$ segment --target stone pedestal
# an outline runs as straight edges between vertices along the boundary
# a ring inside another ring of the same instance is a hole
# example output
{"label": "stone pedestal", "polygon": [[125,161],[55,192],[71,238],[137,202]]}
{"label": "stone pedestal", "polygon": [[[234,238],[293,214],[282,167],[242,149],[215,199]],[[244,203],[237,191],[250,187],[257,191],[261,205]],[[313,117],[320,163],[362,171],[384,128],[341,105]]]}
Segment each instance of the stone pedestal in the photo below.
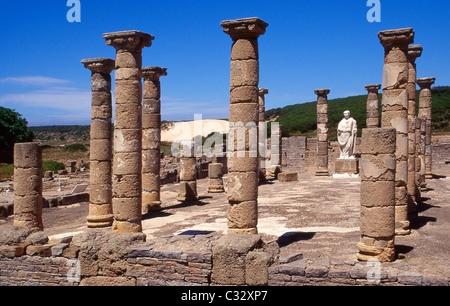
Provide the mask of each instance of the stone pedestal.
{"label": "stone pedestal", "polygon": [[114,138],[113,185],[113,205],[114,219],[112,231],[120,233],[135,232],[142,231],[141,221],[142,217],[142,111],[142,85],[141,81],[142,53],[142,48],[151,46],[151,42],[154,38],[152,35],[137,31],[125,31],[103,34],[107,45],[113,46],[116,50],[115,69],[115,105]]}
{"label": "stone pedestal", "polygon": [[362,130],[361,159],[361,189],[360,193],[361,211],[361,224],[360,228],[361,238],[357,246],[358,250],[357,258],[362,261],[375,260],[383,262],[393,261],[395,257],[394,241],[395,237],[395,178],[396,158],[394,153],[396,148],[396,133],[395,129],[378,128],[367,128]]}
{"label": "stone pedestal", "polygon": [[258,37],[264,34],[268,24],[258,18],[244,18],[246,19],[229,20],[220,22],[224,32],[229,35],[233,41],[231,52],[230,79],[230,108],[229,119],[230,125],[228,145],[228,171],[227,194],[229,204],[228,209],[228,233],[241,234],[256,234],[258,214],[257,207],[259,172],[258,140],[259,92],[259,70]]}
{"label": "stone pedestal", "polygon": [[160,99],[161,95],[160,76],[167,76],[167,68],[155,67],[145,67],[141,69],[144,80],[143,102],[142,117],[142,212],[146,213],[150,211],[157,211],[161,210],[160,188],[160,158],[161,128],[161,103]]}
{"label": "stone pedestal", "polygon": [[181,148],[180,165],[180,180],[179,191],[178,195],[177,200],[181,202],[188,201],[194,201],[198,200],[197,187],[197,171],[196,160],[194,152],[195,149],[194,142],[186,141],[181,143],[180,148]]}
{"label": "stone pedestal", "polygon": [[28,228],[34,231],[43,231],[42,212],[42,151],[39,143],[30,143],[16,143],[14,146],[14,226]]}
{"label": "stone pedestal", "polygon": [[335,177],[346,175],[353,177],[357,177],[359,173],[359,159],[355,158],[338,158],[335,162],[335,174],[338,174],[338,176],[332,175]]}
{"label": "stone pedestal", "polygon": [[223,165],[220,163],[210,163],[208,166],[208,178],[209,180],[208,193],[221,193],[225,191],[224,189],[223,182]]}
{"label": "stone pedestal", "polygon": [[327,96],[331,89],[317,89],[313,91],[318,95],[317,104],[317,146],[316,163],[316,167],[315,176],[329,176],[328,163],[328,105]]}
{"label": "stone pedestal", "polygon": [[91,87],[92,91],[91,108],[90,149],[90,197],[89,214],[87,218],[87,226],[91,228],[104,227],[111,226],[113,221],[112,204],[112,128],[111,121],[112,117],[111,72],[115,66],[114,60],[106,58],[93,58],[81,60],[81,63],[92,72],[91,79]]}
{"label": "stone pedestal", "polygon": [[406,187],[408,179],[408,94],[407,86],[408,82],[408,45],[414,42],[414,32],[412,28],[406,28],[379,32],[378,36],[385,51],[385,63],[383,69],[383,80],[382,87],[383,91],[382,100],[382,114],[381,127],[386,128],[396,128],[396,175],[395,179],[396,193],[395,211],[396,223],[396,234],[401,235],[405,235],[410,233],[408,216],[408,200]]}
{"label": "stone pedestal", "polygon": [[435,83],[435,78],[432,77],[428,78],[421,78],[416,80],[417,84],[421,87],[419,98],[419,113],[418,115],[425,123],[425,179],[432,179],[432,148],[431,144],[432,124],[432,97],[431,86]]}
{"label": "stone pedestal", "polygon": [[378,128],[379,126],[379,106],[378,91],[381,87],[381,84],[372,84],[374,85],[369,85],[365,86],[365,88],[368,92],[367,102],[366,107],[367,111],[366,118],[366,127],[369,128]]}

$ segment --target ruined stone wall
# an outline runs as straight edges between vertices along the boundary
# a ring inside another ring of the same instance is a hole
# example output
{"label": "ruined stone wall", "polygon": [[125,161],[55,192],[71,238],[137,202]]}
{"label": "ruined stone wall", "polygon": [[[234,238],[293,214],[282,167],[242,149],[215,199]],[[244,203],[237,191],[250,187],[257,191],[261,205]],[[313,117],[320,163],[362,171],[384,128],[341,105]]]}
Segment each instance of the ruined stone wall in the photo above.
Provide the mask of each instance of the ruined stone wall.
{"label": "ruined stone wall", "polygon": [[[144,242],[144,237],[140,234],[117,234],[98,231],[93,231],[75,237],[70,241],[53,244],[34,238],[24,238],[28,246],[0,245],[0,286],[26,285],[37,286],[87,286],[91,285],[128,286],[203,286],[218,285],[214,281],[215,262],[214,247],[223,236],[212,233],[199,233],[191,235],[165,236],[149,242]],[[274,254],[273,243],[269,242],[263,249],[250,251],[249,255],[270,254],[274,257],[268,266],[258,266],[258,275],[266,274],[266,284],[270,286],[361,285],[380,285],[449,286],[449,279],[428,273],[428,265],[417,266],[400,262],[380,264],[379,282],[371,279],[373,264],[354,261],[341,261],[329,259],[303,258],[301,254]],[[253,268],[251,264],[256,262],[252,256],[250,261],[245,266],[247,272],[252,273]],[[248,279],[241,285],[248,285],[255,280]],[[268,254],[267,246],[272,249]]]}

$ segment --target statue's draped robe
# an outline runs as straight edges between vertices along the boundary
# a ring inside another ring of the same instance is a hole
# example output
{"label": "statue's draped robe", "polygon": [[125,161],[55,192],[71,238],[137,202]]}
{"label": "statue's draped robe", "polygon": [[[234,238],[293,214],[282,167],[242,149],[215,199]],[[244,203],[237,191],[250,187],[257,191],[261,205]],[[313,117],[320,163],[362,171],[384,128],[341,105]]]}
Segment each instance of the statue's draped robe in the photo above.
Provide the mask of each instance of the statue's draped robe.
{"label": "statue's draped robe", "polygon": [[357,134],[357,125],[356,121],[352,118],[347,118],[349,119],[344,118],[340,122],[338,126],[338,139],[340,150],[340,158],[349,158],[353,156],[355,151]]}

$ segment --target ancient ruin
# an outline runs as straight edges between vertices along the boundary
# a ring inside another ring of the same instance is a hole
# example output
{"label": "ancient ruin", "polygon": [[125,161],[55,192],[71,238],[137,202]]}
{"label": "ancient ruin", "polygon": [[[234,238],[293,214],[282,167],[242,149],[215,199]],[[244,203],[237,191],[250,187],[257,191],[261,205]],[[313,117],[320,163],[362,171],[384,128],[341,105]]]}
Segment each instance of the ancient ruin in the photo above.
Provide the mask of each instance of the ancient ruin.
{"label": "ancient ruin", "polygon": [[408,200],[406,187],[408,179],[408,93],[407,89],[408,79],[408,45],[414,42],[414,32],[412,28],[379,31],[378,36],[385,51],[385,63],[383,68],[382,97],[382,107],[381,128],[396,128],[396,174],[395,179],[396,191],[395,210],[396,226],[396,234],[401,235],[410,234],[408,215]]}
{"label": "ancient ruin", "polygon": [[241,234],[257,234],[257,228],[258,213],[257,206],[259,173],[259,163],[257,135],[257,129],[259,113],[259,66],[258,37],[264,34],[268,24],[258,18],[244,18],[246,19],[228,20],[220,23],[225,33],[229,35],[233,41],[231,52],[230,87],[230,103],[229,118],[230,126],[229,133],[237,136],[238,130],[244,130],[243,145],[240,145],[233,140],[228,145],[228,174],[227,193],[229,205],[228,210],[228,233]]}
{"label": "ancient ruin", "polygon": [[365,88],[368,92],[367,103],[366,127],[369,128],[375,128],[379,127],[379,106],[378,91],[381,87],[381,84],[374,84],[372,85],[366,85]]}
{"label": "ancient ruin", "polygon": [[431,85],[433,85],[436,78],[430,77],[428,78],[422,78],[415,80],[420,87],[419,106],[419,113],[418,115],[425,123],[426,132],[425,137],[425,179],[432,179],[432,153],[431,140],[432,124],[431,120],[432,116],[432,104]]}
{"label": "ancient ruin", "polygon": [[141,225],[142,211],[142,172],[142,85],[141,78],[142,56],[141,52],[144,47],[150,47],[154,37],[149,34],[137,31],[123,31],[103,34],[106,44],[116,49],[115,70],[115,105],[114,138],[113,185],[113,196],[112,200],[114,216],[113,231],[121,233],[132,232],[139,232],[143,229]]}
{"label": "ancient ruin", "polygon": [[114,60],[106,58],[93,58],[81,60],[85,67],[91,71],[91,86],[92,92],[91,105],[90,156],[90,207],[87,222],[87,227],[104,227],[111,226],[113,221],[112,202],[112,149],[113,145],[112,140],[112,128],[111,121],[112,117],[111,72],[115,66]]}
{"label": "ancient ruin", "polygon": [[317,89],[313,91],[318,96],[317,101],[317,144],[316,167],[316,176],[329,176],[328,165],[328,103],[327,96],[331,89]]}
{"label": "ancient ruin", "polygon": [[197,167],[195,153],[195,143],[191,141],[185,141],[180,144],[180,183],[178,196],[177,200],[182,202],[187,201],[193,201],[198,200],[197,185]]}
{"label": "ancient ruin", "polygon": [[150,211],[158,211],[161,209],[160,190],[160,166],[161,120],[161,92],[160,77],[167,75],[167,68],[155,67],[146,67],[141,69],[144,80],[142,116],[142,212],[146,213]]}

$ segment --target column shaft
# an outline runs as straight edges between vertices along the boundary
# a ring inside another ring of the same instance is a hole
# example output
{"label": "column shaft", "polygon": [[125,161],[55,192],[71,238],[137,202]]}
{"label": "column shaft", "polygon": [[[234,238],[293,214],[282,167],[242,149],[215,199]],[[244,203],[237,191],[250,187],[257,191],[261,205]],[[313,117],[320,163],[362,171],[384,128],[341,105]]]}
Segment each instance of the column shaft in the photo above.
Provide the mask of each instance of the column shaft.
{"label": "column shaft", "polygon": [[316,169],[315,174],[317,176],[329,176],[328,165],[328,103],[327,96],[331,89],[316,89],[314,94],[318,95],[317,102],[317,133],[316,131],[317,139]]}
{"label": "column shaft", "polygon": [[257,205],[259,175],[258,171],[259,167],[258,144],[258,127],[259,107],[258,96],[259,70],[258,37],[264,33],[268,24],[257,18],[247,18],[245,19],[231,20],[220,22],[224,32],[230,35],[233,41],[231,53],[230,76],[230,112],[229,117],[230,127],[228,135],[228,170],[227,195],[229,204],[228,209],[228,233],[241,234],[256,234],[258,214]]}
{"label": "column shaft", "polygon": [[378,33],[378,37],[385,50],[385,63],[383,68],[382,101],[382,113],[381,128],[396,128],[396,176],[395,180],[396,196],[396,210],[395,214],[396,220],[396,234],[405,235],[410,233],[408,215],[408,200],[406,187],[408,179],[408,93],[407,89],[408,77],[408,45],[414,41],[414,31],[410,28],[384,31]]}
{"label": "column shaft", "polygon": [[138,31],[126,31],[103,34],[107,44],[116,48],[115,74],[115,98],[114,145],[113,178],[113,196],[112,201],[113,205],[114,219],[112,231],[120,233],[135,232],[142,231],[141,221],[142,217],[142,169],[142,112],[141,108],[142,96],[141,70],[142,64],[142,48],[150,46],[154,36]]}
{"label": "column shaft", "polygon": [[431,143],[432,129],[432,97],[431,86],[435,83],[435,78],[422,78],[416,80],[421,89],[419,97],[419,115],[425,123],[425,153],[424,157],[425,167],[425,179],[432,179],[432,147]]}
{"label": "column shaft", "polygon": [[374,85],[369,85],[365,86],[365,87],[368,92],[367,102],[366,107],[367,111],[366,116],[366,127],[369,128],[378,128],[379,126],[379,106],[378,91],[381,87],[381,84],[372,84]]}
{"label": "column shaft", "polygon": [[396,139],[396,133],[395,129],[380,128],[367,128],[362,130],[361,158],[360,162],[361,166],[361,229],[360,227],[361,239],[357,246],[359,251],[357,257],[359,260],[366,261],[375,259],[382,262],[393,261],[395,257],[394,241],[395,237],[395,171],[396,163],[395,159]]}
{"label": "column shaft", "polygon": [[30,143],[16,143],[14,146],[14,226],[30,228],[33,231],[43,231],[42,214],[42,151],[39,143]]}
{"label": "column shaft", "polygon": [[112,173],[112,124],[111,126],[112,112],[111,79],[110,73],[115,67],[114,60],[106,58],[93,58],[80,61],[91,71],[91,88],[92,92],[91,105],[90,153],[90,197],[89,214],[87,218],[87,226],[91,228],[104,227],[111,226],[113,221],[112,204],[112,182],[111,177]]}
{"label": "column shaft", "polygon": [[150,211],[158,211],[161,209],[160,188],[160,158],[161,128],[161,94],[160,77],[167,75],[166,68],[156,67],[146,67],[141,69],[144,80],[142,123],[142,189],[142,212],[146,213]]}

